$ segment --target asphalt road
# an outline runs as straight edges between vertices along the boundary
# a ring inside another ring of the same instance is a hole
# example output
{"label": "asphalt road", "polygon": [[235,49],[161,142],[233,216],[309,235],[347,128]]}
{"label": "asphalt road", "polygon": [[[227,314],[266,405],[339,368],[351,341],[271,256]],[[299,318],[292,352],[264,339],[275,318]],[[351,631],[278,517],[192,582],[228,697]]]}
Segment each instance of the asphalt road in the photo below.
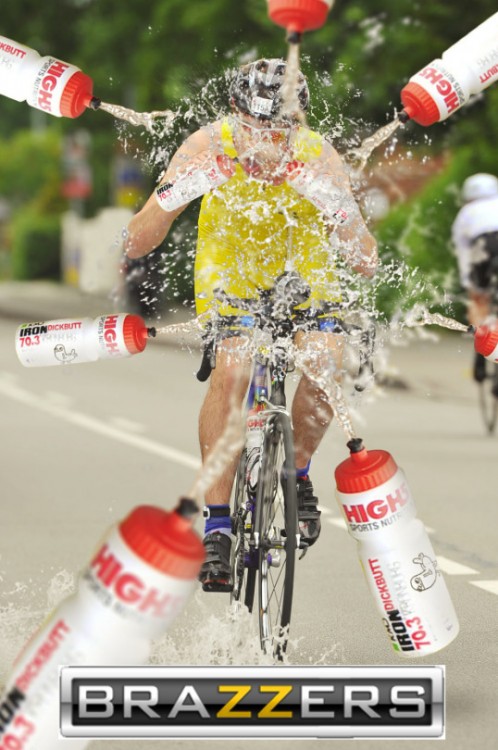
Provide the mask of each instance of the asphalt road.
{"label": "asphalt road", "polygon": [[[85,565],[106,528],[138,504],[147,503],[171,507],[192,485],[198,460],[197,419],[205,388],[194,379],[198,355],[155,344],[139,356],[126,360],[60,368],[24,369],[16,359],[13,344],[14,322],[0,319],[0,407],[3,425],[2,456],[0,645],[1,681],[19,648],[55,602],[70,589],[74,574]],[[422,520],[426,523],[460,619],[461,634],[446,650],[416,663],[446,664],[446,741],[451,750],[467,750],[470,744],[489,750],[495,747],[498,722],[496,710],[498,599],[497,505],[496,500],[498,438],[485,437],[478,412],[474,385],[470,379],[471,341],[457,335],[444,335],[438,343],[417,340],[391,351],[389,367],[410,387],[370,391],[354,407],[354,422],[367,447],[389,450],[406,473]],[[334,424],[313,461],[312,476],[324,513],[321,541],[299,562],[289,661],[293,664],[407,664],[392,652],[364,582],[353,541],[342,528],[334,494],[334,467],[347,456],[344,434]],[[254,664],[260,662],[254,628],[243,622],[234,636],[224,596],[196,594],[168,636],[156,646],[155,659],[166,664]],[[164,746],[157,741],[125,743],[111,740],[92,744],[92,750],[150,750]],[[309,742],[273,741],[275,750],[308,746]],[[401,747],[423,749],[429,741],[404,741]],[[170,741],[167,747],[191,749],[193,741]],[[232,750],[250,747],[247,741],[229,741]],[[357,741],[358,748],[379,747],[372,741]],[[206,740],[201,747],[210,750],[220,744]]]}

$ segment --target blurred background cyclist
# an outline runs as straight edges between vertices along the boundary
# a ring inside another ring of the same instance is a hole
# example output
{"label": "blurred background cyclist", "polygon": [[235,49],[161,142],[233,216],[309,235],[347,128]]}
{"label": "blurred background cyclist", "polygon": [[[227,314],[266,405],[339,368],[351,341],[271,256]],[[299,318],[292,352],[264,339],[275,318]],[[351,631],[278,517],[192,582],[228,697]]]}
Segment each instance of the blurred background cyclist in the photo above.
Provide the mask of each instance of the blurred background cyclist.
{"label": "blurred background cyclist", "polygon": [[[498,177],[487,173],[477,173],[467,178],[462,185],[462,197],[464,204],[457,215],[452,228],[452,239],[457,258],[461,285],[468,292],[468,320],[474,327],[480,324],[490,315],[491,284],[493,280],[493,263],[498,262]],[[485,378],[484,357],[476,353],[474,369],[474,378],[480,382]]]}

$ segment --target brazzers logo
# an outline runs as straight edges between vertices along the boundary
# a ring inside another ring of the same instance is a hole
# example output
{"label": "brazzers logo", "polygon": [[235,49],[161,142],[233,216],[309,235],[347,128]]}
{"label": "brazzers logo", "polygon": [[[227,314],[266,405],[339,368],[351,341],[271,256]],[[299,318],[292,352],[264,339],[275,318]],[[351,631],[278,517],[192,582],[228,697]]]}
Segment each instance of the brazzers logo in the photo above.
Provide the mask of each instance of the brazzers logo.
{"label": "brazzers logo", "polygon": [[165,738],[169,737],[212,738],[240,737],[259,738],[438,737],[444,737],[443,716],[444,667],[218,667],[187,667],[183,668],[147,667],[126,668],[66,667],[61,670],[61,733],[63,737]]}

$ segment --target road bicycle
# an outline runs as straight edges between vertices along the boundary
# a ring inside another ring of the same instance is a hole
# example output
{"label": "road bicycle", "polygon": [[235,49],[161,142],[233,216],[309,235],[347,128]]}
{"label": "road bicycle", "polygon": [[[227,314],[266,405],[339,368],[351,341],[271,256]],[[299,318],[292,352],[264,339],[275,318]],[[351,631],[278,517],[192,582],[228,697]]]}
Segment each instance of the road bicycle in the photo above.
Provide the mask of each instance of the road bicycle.
{"label": "road bicycle", "polygon": [[[474,359],[473,376],[478,386],[480,410],[486,430],[490,435],[494,434],[498,420],[498,365],[475,352]],[[498,255],[492,254],[490,262],[490,316],[498,320]]]}
{"label": "road bicycle", "polygon": [[[288,644],[294,589],[294,574],[297,555],[304,556],[308,546],[299,533],[296,477],[292,423],[286,405],[285,376],[294,368],[289,345],[297,331],[316,327],[317,311],[295,309],[309,298],[310,288],[296,272],[286,272],[277,279],[272,289],[263,291],[257,300],[241,300],[218,290],[215,295],[220,302],[233,308],[247,310],[247,316],[225,316],[212,322],[207,332],[203,361],[197,377],[205,381],[215,364],[217,342],[228,332],[248,333],[248,324],[253,332],[266,334],[266,344],[253,346],[251,375],[247,398],[247,424],[246,439],[237,468],[232,501],[232,531],[234,538],[231,563],[233,585],[231,601],[246,607],[251,613],[256,607],[262,651],[282,661]],[[359,336],[364,354],[360,354],[360,369],[357,390],[362,390],[365,379],[360,376],[366,371],[371,372],[372,330],[368,336],[362,331]],[[339,333],[352,330],[333,315],[331,320]]]}

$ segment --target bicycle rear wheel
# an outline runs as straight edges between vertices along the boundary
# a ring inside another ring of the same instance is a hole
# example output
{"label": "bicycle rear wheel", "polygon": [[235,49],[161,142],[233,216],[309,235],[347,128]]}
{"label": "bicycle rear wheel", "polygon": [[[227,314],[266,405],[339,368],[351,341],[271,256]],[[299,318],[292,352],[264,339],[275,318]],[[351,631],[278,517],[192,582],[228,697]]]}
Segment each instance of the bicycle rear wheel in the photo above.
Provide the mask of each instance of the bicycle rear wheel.
{"label": "bicycle rear wheel", "polygon": [[292,606],[295,560],[297,541],[297,491],[295,473],[293,438],[289,415],[278,412],[268,420],[264,438],[262,459],[256,503],[256,524],[259,534],[259,572],[258,581],[260,638],[263,651],[282,659],[287,646]]}
{"label": "bicycle rear wheel", "polygon": [[231,593],[231,601],[242,602],[252,613],[257,569],[257,553],[250,543],[253,537],[252,530],[254,513],[246,491],[246,455],[244,450],[241,456],[237,472],[235,486],[234,509],[232,517],[232,530],[235,537],[235,541],[232,547],[232,561],[233,589]]}
{"label": "bicycle rear wheel", "polygon": [[479,399],[482,416],[488,434],[494,434],[498,418],[498,398],[493,394],[498,393],[498,367],[492,362],[484,359],[485,371],[485,377],[479,384]]}

